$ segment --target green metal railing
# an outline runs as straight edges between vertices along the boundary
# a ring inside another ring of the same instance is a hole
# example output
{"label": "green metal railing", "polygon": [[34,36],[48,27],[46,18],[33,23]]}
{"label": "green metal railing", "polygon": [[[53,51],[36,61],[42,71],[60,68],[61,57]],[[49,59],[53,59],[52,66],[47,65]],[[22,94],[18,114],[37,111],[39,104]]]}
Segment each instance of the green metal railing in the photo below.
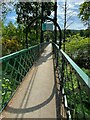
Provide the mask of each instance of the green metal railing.
{"label": "green metal railing", "polygon": [[55,56],[55,61],[56,65],[55,65],[58,72],[59,78],[61,84],[60,88],[62,92],[64,101],[65,109],[66,107],[67,115],[68,119],[77,120],[89,120],[90,118],[90,78],[78,67],[75,63],[63,50],[59,50],[59,47],[55,44],[53,42],[53,49]]}
{"label": "green metal railing", "polygon": [[14,94],[16,90],[18,85],[20,84],[27,73],[33,65],[36,60],[38,59],[40,54],[44,49],[47,45],[49,43],[41,43],[43,44],[36,45],[27,49],[24,49],[20,51],[14,53],[1,58],[0,59],[0,84],[1,82],[0,91],[0,98],[1,96],[0,103],[0,110],[2,111],[9,101]]}

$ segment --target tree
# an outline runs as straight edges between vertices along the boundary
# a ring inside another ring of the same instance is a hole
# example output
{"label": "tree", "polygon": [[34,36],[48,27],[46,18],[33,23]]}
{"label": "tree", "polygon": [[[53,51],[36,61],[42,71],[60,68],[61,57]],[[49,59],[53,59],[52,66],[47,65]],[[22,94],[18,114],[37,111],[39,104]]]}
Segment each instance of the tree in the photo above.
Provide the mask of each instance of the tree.
{"label": "tree", "polygon": [[8,26],[6,28],[6,32],[8,39],[12,40],[15,35],[16,37],[16,28],[13,24],[12,22],[9,22]]}
{"label": "tree", "polygon": [[[54,41],[55,37],[54,31],[45,31],[44,34],[44,41]],[[58,34],[57,36],[59,36]],[[59,34],[60,34],[60,33],[59,32]]]}
{"label": "tree", "polygon": [[0,18],[3,22],[4,21],[8,12],[12,11],[14,7],[13,7],[15,3],[13,2],[15,1],[11,1],[7,2],[1,1],[0,4],[0,10],[2,14],[1,13]]}
{"label": "tree", "polygon": [[[3,56],[14,52],[18,50],[22,49],[22,45],[18,35],[17,33],[18,33],[19,29],[14,26],[12,22],[9,22],[7,26],[5,26],[3,22],[1,22],[2,24],[2,54]],[[20,35],[21,33],[22,32],[19,33]]]}
{"label": "tree", "polygon": [[83,67],[87,69],[90,69],[90,61],[89,63],[90,59],[90,43],[89,45],[90,41],[90,38],[79,37],[81,36],[78,34],[76,35],[74,35],[68,38],[67,39],[68,42],[66,42],[66,49],[67,55],[68,53],[71,58],[72,56],[72,58],[78,65],[79,66],[82,68]]}
{"label": "tree", "polygon": [[[36,8],[38,12],[38,16],[42,15],[41,14],[41,10],[40,9],[41,3],[33,2],[18,2],[18,4],[17,2],[15,6],[16,10],[16,14],[19,15],[17,17],[17,21],[19,24],[23,24],[26,25],[30,23],[30,20],[31,22],[33,18],[36,17]],[[53,3],[52,2],[46,3],[45,1],[44,6],[45,15],[49,15],[50,14],[48,10],[54,10]],[[36,7],[37,5],[37,9]]]}
{"label": "tree", "polygon": [[80,19],[84,22],[85,25],[88,25],[89,24],[90,14],[90,1],[86,2],[85,2],[81,4],[79,10],[79,14],[78,14]]}
{"label": "tree", "polygon": [[[41,8],[42,4],[37,2],[20,2],[16,3],[16,7],[15,5],[17,17],[17,22],[19,25],[23,25],[25,29],[27,27],[25,26],[29,26],[28,25],[34,18],[42,15],[42,9]],[[43,32],[39,29],[42,27],[40,27],[42,23],[42,19],[41,21],[39,20],[38,20],[34,22],[29,30],[30,30],[30,33],[34,34],[31,36],[36,36],[36,38],[34,37],[32,37],[28,35],[28,42],[30,42],[29,44],[31,45],[31,43],[35,43],[36,42],[32,42],[30,40],[36,39],[36,41],[37,39],[36,44],[38,41],[38,37],[40,33],[41,32]],[[46,2],[44,3],[43,1],[43,7],[44,13],[43,13],[45,16],[49,16],[50,15],[50,11],[53,11],[54,9],[54,4],[51,2]]]}

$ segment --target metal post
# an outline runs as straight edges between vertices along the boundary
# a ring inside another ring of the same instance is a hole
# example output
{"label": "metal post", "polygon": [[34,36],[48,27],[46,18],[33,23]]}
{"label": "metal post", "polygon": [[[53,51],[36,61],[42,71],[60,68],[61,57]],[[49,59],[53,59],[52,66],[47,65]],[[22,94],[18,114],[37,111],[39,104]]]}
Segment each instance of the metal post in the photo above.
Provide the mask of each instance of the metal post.
{"label": "metal post", "polygon": [[40,43],[44,42],[43,41],[43,31],[42,30],[43,18],[44,7],[44,3],[42,1],[41,10],[41,17],[42,15],[41,22],[41,36]]}
{"label": "metal post", "polygon": [[[36,40],[38,40],[38,21],[36,21]],[[38,5],[36,3],[36,18],[38,15]]]}
{"label": "metal post", "polygon": [[28,32],[26,27],[26,48],[28,48]]}
{"label": "metal post", "polygon": [[[54,17],[55,23],[57,22],[57,1],[55,0],[55,4],[54,9],[55,12]],[[55,26],[55,44],[57,41],[57,28],[56,23]]]}
{"label": "metal post", "polygon": [[63,45],[64,48],[63,48],[65,52],[65,48],[66,34],[66,17],[67,5],[67,0],[65,0],[65,10],[64,23],[64,42],[63,40],[64,47]]}

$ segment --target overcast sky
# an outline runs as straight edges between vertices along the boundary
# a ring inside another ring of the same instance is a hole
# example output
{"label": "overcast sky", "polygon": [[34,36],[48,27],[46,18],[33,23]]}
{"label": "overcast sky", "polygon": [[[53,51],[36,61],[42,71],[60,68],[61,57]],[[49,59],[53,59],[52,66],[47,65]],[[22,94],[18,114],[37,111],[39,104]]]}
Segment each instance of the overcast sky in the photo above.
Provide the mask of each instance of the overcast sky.
{"label": "overcast sky", "polygon": [[[67,9],[68,7],[67,14],[67,18],[68,22],[67,23],[67,29],[78,29],[76,30],[82,29],[86,29],[87,27],[83,25],[83,24],[80,19],[79,19],[77,15],[78,15],[79,11],[79,5],[85,1],[83,0],[73,0],[73,2],[69,0],[67,0]],[[64,21],[64,7],[63,9],[64,5],[64,0],[57,0],[58,3],[56,4],[58,5],[57,10],[57,20],[61,28],[63,29],[64,23],[63,25]],[[8,14],[6,18],[6,26],[8,22],[12,21],[14,24],[16,21],[16,16],[17,16],[15,12],[16,11],[11,10],[13,11],[9,13]],[[52,12],[51,16],[54,16],[54,12]]]}

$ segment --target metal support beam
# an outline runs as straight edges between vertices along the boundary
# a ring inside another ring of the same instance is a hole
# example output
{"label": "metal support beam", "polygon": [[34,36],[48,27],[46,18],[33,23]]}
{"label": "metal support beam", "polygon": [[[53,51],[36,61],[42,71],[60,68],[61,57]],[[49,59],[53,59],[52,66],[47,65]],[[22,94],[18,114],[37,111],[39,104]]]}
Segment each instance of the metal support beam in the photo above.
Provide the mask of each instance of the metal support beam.
{"label": "metal support beam", "polygon": [[[27,25],[26,29],[29,29],[34,22],[35,21],[39,19],[49,20],[53,22],[58,28],[60,36],[59,37],[59,49],[61,49],[62,39],[62,32],[60,27],[58,23],[56,22],[55,21],[55,20],[46,16],[45,15],[42,19],[42,16],[38,16],[38,17],[32,20],[32,22],[30,22],[28,26]],[[27,33],[28,35],[28,30]]]}
{"label": "metal support beam", "polygon": [[29,28],[26,28],[26,48],[28,48],[28,30],[27,29]]}
{"label": "metal support beam", "polygon": [[[57,1],[55,1],[54,12],[55,10],[54,18],[56,24],[57,22]],[[55,44],[57,41],[57,27],[55,23]]]}
{"label": "metal support beam", "polygon": [[44,7],[44,3],[42,1],[41,8],[41,34],[40,43],[44,42],[43,41],[43,31],[42,30],[43,18]]}
{"label": "metal support beam", "polygon": [[[38,38],[38,21],[36,21],[36,41]],[[36,3],[36,18],[38,15],[38,5]]]}
{"label": "metal support beam", "polygon": [[65,52],[65,47],[66,35],[66,18],[67,6],[67,0],[65,0],[65,8],[64,21],[64,39],[63,43],[64,47],[63,45],[63,49]]}

